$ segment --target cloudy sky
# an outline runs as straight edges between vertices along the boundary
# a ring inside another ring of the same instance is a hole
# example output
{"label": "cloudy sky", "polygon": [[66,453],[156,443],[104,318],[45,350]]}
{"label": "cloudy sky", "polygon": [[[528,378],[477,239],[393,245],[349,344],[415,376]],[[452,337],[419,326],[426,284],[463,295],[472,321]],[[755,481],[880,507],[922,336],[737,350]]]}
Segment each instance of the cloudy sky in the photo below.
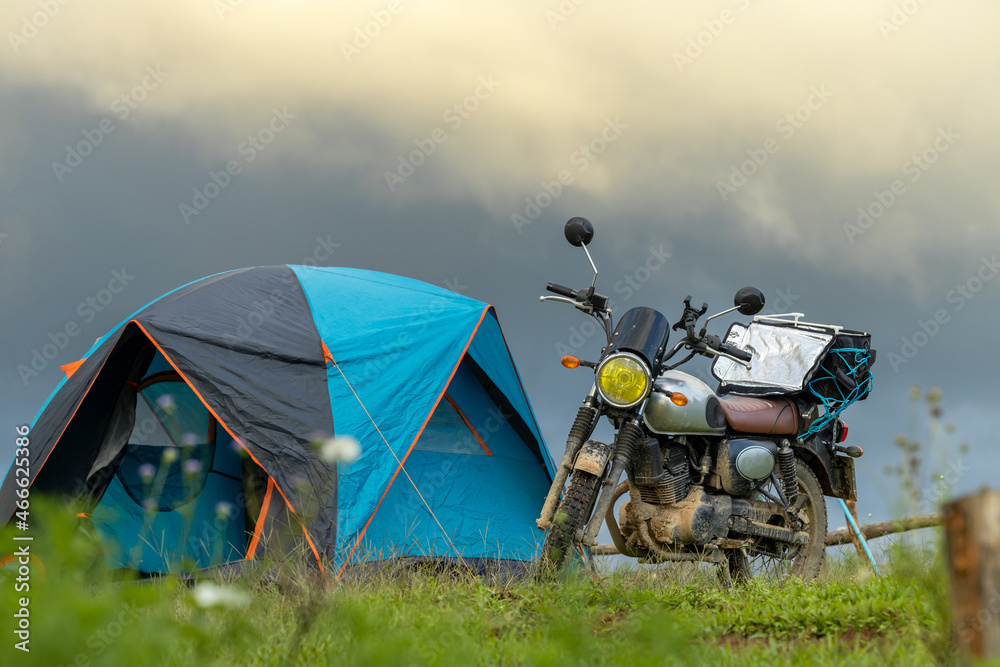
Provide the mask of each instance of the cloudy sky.
{"label": "cloudy sky", "polygon": [[[0,311],[2,318],[0,456],[11,457],[15,424],[28,423],[61,377],[58,366],[78,359],[96,338],[157,295],[199,277],[233,268],[306,261],[392,272],[444,286],[495,305],[555,457],[589,379],[558,366],[560,346],[575,345],[582,316],[567,307],[536,301],[549,279],[579,287],[590,281],[585,257],[563,241],[561,226],[572,215],[588,216],[598,228],[592,252],[601,272],[599,285],[623,308],[649,304],[675,317],[687,293],[721,311],[741,285],[757,284],[778,311],[804,311],[810,319],[870,331],[879,354],[875,395],[847,412],[853,441],[867,449],[859,467],[860,511],[886,519],[897,496],[882,468],[899,460],[895,434],[920,435],[921,419],[909,400],[910,386],[942,387],[952,451],[940,454],[961,492],[993,481],[998,446],[987,426],[995,412],[1000,357],[993,341],[1000,298],[998,165],[1000,100],[1000,7],[986,0],[937,3],[846,0],[808,3],[740,1],[607,3],[596,0],[533,2],[358,2],[345,9],[313,0],[176,0],[167,4],[69,0],[9,0],[0,9]],[[601,346],[590,337],[579,350],[593,358]],[[652,273],[639,268],[667,253],[670,258]],[[955,451],[961,441],[972,447],[962,463]]]}

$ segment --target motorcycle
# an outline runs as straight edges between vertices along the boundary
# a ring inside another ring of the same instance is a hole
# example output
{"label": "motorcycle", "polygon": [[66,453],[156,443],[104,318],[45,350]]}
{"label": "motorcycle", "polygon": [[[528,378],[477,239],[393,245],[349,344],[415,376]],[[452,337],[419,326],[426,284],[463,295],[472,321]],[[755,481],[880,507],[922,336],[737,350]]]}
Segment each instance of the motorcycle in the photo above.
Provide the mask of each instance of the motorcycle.
{"label": "motorcycle", "polygon": [[[578,216],[565,223],[566,240],[584,250],[595,276],[590,286],[577,291],[551,282],[541,300],[570,304],[598,321],[608,340],[596,362],[568,355],[561,359],[566,368],[592,368],[596,378],[570,429],[564,453],[536,524],[546,533],[541,553],[541,568],[558,571],[576,550],[583,554],[594,545],[602,523],[606,523],[618,552],[646,563],[689,561],[715,563],[726,581],[745,581],[752,577],[796,575],[807,581],[818,575],[824,563],[827,516],[824,496],[856,500],[854,459],[864,454],[860,446],[844,445],[849,429],[839,417],[846,407],[870,394],[873,352],[869,334],[802,322],[802,313],[757,317],[748,325],[734,323],[724,338],[707,333],[709,321],[732,312],[754,317],[764,308],[764,293],[752,286],[737,291],[733,307],[711,316],[697,328],[709,305],[695,308],[687,296],[681,318],[671,327],[667,317],[651,307],[634,307],[625,312],[613,330],[609,298],[596,292],[598,270],[587,248],[594,236],[593,224]],[[696,356],[713,358],[712,373],[721,381],[717,392],[695,376],[676,369]],[[611,422],[616,434],[611,444],[590,438],[602,416]],[[681,339],[669,347],[670,330],[679,331]],[[627,492],[629,498],[614,517],[615,505]],[[688,354],[671,363],[682,349]]]}

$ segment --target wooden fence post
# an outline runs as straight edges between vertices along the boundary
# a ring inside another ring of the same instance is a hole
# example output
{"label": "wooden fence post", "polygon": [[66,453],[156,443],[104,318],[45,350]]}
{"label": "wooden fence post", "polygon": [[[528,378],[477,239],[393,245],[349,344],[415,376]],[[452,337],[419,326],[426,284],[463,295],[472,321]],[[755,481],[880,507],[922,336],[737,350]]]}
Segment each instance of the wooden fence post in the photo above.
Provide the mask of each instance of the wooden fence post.
{"label": "wooden fence post", "polygon": [[954,640],[959,650],[984,659],[1000,659],[1000,491],[984,490],[978,493],[957,499],[941,508],[946,536],[948,563],[950,574],[952,607],[954,626]]}

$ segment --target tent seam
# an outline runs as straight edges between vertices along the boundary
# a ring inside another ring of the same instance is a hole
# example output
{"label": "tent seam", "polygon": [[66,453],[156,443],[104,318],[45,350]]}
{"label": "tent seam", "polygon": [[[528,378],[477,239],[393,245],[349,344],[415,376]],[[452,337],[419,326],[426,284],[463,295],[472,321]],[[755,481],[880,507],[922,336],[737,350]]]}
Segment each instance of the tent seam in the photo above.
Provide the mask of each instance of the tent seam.
{"label": "tent seam", "polygon": [[[349,563],[351,558],[358,547],[380,506],[394,482],[400,471],[404,469],[404,465],[406,461],[426,427],[445,394],[448,386],[451,382],[479,329],[479,328],[491,306],[487,304],[481,313],[479,319],[455,364],[437,399],[428,414],[423,424],[403,457],[399,459],[399,463],[388,484],[364,526],[360,532],[350,552],[346,558],[337,576],[337,580],[341,576]],[[334,365],[337,367],[345,381],[350,385],[340,366],[334,361]],[[411,479],[411,483],[419,494],[419,490]],[[433,512],[428,505],[428,509],[433,517]],[[462,560],[461,554],[457,554],[459,559]],[[369,419],[371,419],[374,425],[374,421],[369,414]],[[360,404],[360,398],[355,394]]]}
{"label": "tent seam", "polygon": [[322,561],[303,521],[296,511],[286,495],[273,477],[243,442],[216,413],[193,384],[166,353],[152,336],[138,320],[132,320],[155,346],[164,357],[185,381],[203,404],[236,442],[238,442],[259,467],[266,473],[303,529],[304,534],[309,545],[313,552],[321,571],[325,571]]}
{"label": "tent seam", "polygon": [[[34,484],[42,470],[54,451],[59,445],[63,436],[82,405],[100,374],[125,331],[126,326],[122,326],[117,338],[91,380],[87,388],[64,425],[58,436],[49,450],[41,464],[37,468],[29,483],[29,486]],[[15,506],[10,515],[5,519],[5,523],[10,520],[17,508]],[[5,482],[10,469],[8,467],[8,473],[3,477]],[[10,464],[13,465],[13,458]]]}

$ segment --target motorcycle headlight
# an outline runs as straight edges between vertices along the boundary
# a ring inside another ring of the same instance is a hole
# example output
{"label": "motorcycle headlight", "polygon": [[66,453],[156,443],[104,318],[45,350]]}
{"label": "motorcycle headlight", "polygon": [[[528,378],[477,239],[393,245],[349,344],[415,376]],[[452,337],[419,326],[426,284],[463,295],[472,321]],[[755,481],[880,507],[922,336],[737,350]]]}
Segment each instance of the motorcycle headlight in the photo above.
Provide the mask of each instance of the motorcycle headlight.
{"label": "motorcycle headlight", "polygon": [[600,365],[597,370],[597,386],[601,397],[614,407],[625,408],[638,404],[648,393],[652,383],[651,375],[645,364],[636,356],[626,353],[618,353],[608,357]]}

